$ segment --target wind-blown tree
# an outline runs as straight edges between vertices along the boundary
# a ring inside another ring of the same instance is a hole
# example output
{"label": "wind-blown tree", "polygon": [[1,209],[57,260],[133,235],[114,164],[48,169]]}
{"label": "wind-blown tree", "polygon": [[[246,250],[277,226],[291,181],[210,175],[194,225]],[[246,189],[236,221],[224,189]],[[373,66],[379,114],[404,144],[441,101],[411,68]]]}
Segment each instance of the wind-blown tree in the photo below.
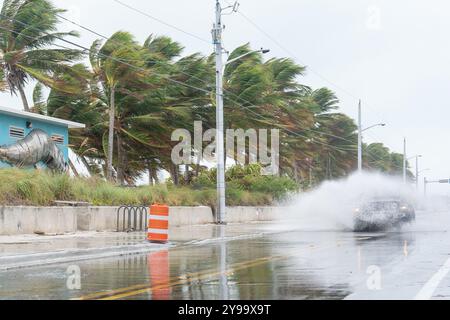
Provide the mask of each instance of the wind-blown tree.
{"label": "wind-blown tree", "polygon": [[[364,163],[368,170],[379,171],[390,175],[399,176],[403,175],[403,155],[398,153],[393,152],[387,147],[381,143],[373,143],[369,145],[364,145],[363,153],[363,157]],[[407,173],[408,177],[414,177],[414,174],[409,170],[410,166],[409,162],[407,162]]]}
{"label": "wind-blown tree", "polygon": [[[118,165],[129,169],[125,174],[129,180],[146,171],[156,180],[156,166],[171,173],[174,182],[178,184],[178,168],[172,163],[171,152],[174,144],[171,140],[171,133],[178,128],[187,129],[193,132],[194,116],[194,110],[196,106],[203,106],[205,102],[205,93],[199,90],[193,89],[193,86],[198,87],[204,86],[206,73],[205,69],[206,59],[198,54],[194,54],[175,61],[181,54],[183,46],[167,37],[155,37],[151,35],[145,42],[143,46],[143,58],[149,75],[146,79],[147,88],[135,91],[133,95],[129,94],[132,88],[125,86],[126,91],[118,93],[118,100],[121,106],[117,113],[117,125],[118,135],[123,135],[122,142],[123,154],[126,158],[118,156]],[[124,161],[128,165],[121,165]],[[133,152],[140,149],[139,153]]]}
{"label": "wind-blown tree", "polygon": [[303,179],[303,172],[307,170],[308,160],[313,157],[314,151],[311,147],[308,130],[314,127],[314,115],[309,104],[304,102],[304,98],[308,93],[310,89],[298,82],[298,78],[304,74],[305,68],[297,64],[291,59],[280,58],[282,59],[271,59],[264,64],[269,72],[271,80],[270,90],[265,94],[265,103],[261,111],[266,118],[271,120],[261,124],[266,127],[273,127],[281,129],[280,144],[280,165],[281,173],[289,175],[298,182]]}
{"label": "wind-blown tree", "polygon": [[353,120],[347,116],[341,113],[325,114],[320,116],[320,132],[324,134],[326,145],[323,145],[316,156],[316,161],[318,164],[318,170],[315,170],[314,174],[320,181],[328,179],[339,178],[344,176],[355,170],[357,162],[357,135],[356,133],[357,127]]}
{"label": "wind-blown tree", "polygon": [[[32,109],[33,112],[78,122],[86,124],[86,128],[82,129],[70,130],[70,134],[71,148],[78,156],[92,174],[99,174],[98,165],[89,161],[89,159],[105,159],[102,145],[103,141],[102,138],[108,127],[108,122],[107,118],[108,106],[100,89],[98,84],[94,79],[93,74],[83,64],[78,64],[61,74],[57,74],[54,76],[65,83],[65,84],[74,88],[78,88],[77,92],[67,93],[52,88],[46,100],[42,93],[42,86],[38,83],[35,88],[33,94],[33,99],[34,105]],[[74,165],[70,164],[73,170]]]}
{"label": "wind-blown tree", "polygon": [[[174,84],[173,98],[170,104],[172,108],[183,115],[178,120],[167,122],[168,126],[170,122],[172,130],[182,128],[187,129],[194,137],[194,121],[202,121],[204,131],[215,127],[215,122],[210,121],[213,119],[212,115],[214,97],[206,92],[213,90],[212,89],[215,77],[215,71],[213,59],[204,57],[197,53],[184,57],[175,62],[174,66],[175,68],[171,77],[184,85]],[[198,176],[200,168],[199,155],[202,150],[195,150],[195,145],[192,145],[192,149],[191,158],[195,159],[195,165],[185,165],[185,170],[184,183],[189,184],[192,176]],[[172,175],[173,180],[180,184],[180,179]],[[174,174],[178,174],[177,169],[172,165]],[[194,174],[190,174],[190,168],[194,169]],[[172,143],[170,150],[174,147]]]}
{"label": "wind-blown tree", "polygon": [[[116,108],[116,92],[121,90],[126,91],[125,87],[129,88],[133,86],[139,87],[143,84],[142,80],[146,77],[144,68],[144,62],[142,58],[142,52],[141,48],[130,33],[119,31],[110,37],[104,44],[99,40],[95,41],[90,50],[90,62],[95,76],[101,85],[103,93],[108,99],[109,115],[108,140],[106,152],[107,156],[107,168],[106,173],[107,179],[111,180],[113,175],[114,136],[116,128],[115,126]],[[118,141],[119,148],[122,141]],[[131,94],[133,92],[127,91]]]}
{"label": "wind-blown tree", "polygon": [[317,152],[315,162],[319,163],[318,170],[315,170],[315,175],[319,176],[319,181],[332,178],[338,178],[348,174],[356,169],[357,151],[357,137],[356,133],[357,127],[353,120],[341,113],[335,113],[338,108],[339,101],[334,93],[325,87],[311,92],[311,98],[315,105],[315,110],[318,110],[315,115],[316,123],[314,130],[316,136],[321,136],[322,144],[319,151]]}
{"label": "wind-blown tree", "polygon": [[[258,129],[263,128],[277,128],[281,130],[281,147],[280,161],[282,174],[287,174],[299,181],[306,181],[311,172],[319,181],[326,177],[333,176],[341,176],[352,171],[356,156],[356,127],[353,121],[344,115],[335,112],[338,107],[338,100],[333,92],[324,88],[315,91],[299,83],[298,78],[304,74],[305,68],[286,58],[273,59],[263,62],[261,54],[251,50],[250,45],[246,44],[233,51],[230,55],[230,59],[246,54],[248,55],[228,65],[225,70],[225,122],[228,128]],[[340,135],[347,139],[339,139]],[[330,163],[334,163],[332,169]]]}
{"label": "wind-blown tree", "polygon": [[[289,114],[296,102],[295,98],[303,88],[294,80],[304,72],[304,67],[296,65],[291,59],[272,59],[264,64],[261,53],[253,52],[248,43],[234,50],[230,55],[230,60],[243,55],[244,57],[227,65],[224,75],[225,99],[225,123],[227,129],[257,129],[282,128],[290,124],[284,124],[279,120],[289,118]],[[255,157],[258,155],[251,155],[248,149],[245,154],[247,159],[251,156]],[[211,116],[215,118],[215,112]]]}
{"label": "wind-blown tree", "polygon": [[[52,89],[47,103],[43,103],[42,90],[39,85],[34,92],[34,110],[55,116],[87,123],[87,129],[71,132],[74,151],[86,158],[107,159],[109,176],[115,167],[119,184],[133,184],[147,171],[150,185],[158,180],[157,172],[163,170],[169,172],[174,184],[190,183],[192,177],[200,172],[200,163],[185,167],[185,179],[180,176],[180,167],[172,163],[171,155],[175,142],[171,142],[171,134],[176,129],[186,129],[192,133],[195,119],[203,121],[204,129],[215,128],[214,67],[213,56],[204,57],[198,53],[182,57],[183,46],[169,38],[151,36],[140,46],[128,32],[118,32],[103,44],[99,40],[93,44],[91,52],[91,71],[80,65],[53,74],[52,80],[78,90],[70,93]],[[339,101],[333,92],[325,88],[314,90],[298,82],[306,69],[290,59],[271,59],[264,62],[260,53],[252,53],[228,65],[225,70],[225,122],[227,128],[258,129],[281,129],[280,162],[282,175],[289,175],[306,188],[310,181],[317,183],[326,179],[341,177],[353,171],[356,165],[356,126],[353,120],[338,111]],[[238,48],[230,54],[230,59],[252,51],[248,44]],[[192,145],[191,156],[199,152]],[[391,162],[398,161],[393,155]]]}
{"label": "wind-blown tree", "polygon": [[[143,72],[134,74],[131,79],[124,81],[130,74],[123,77],[119,81],[115,91],[114,102],[116,106],[114,114],[114,130],[117,141],[117,153],[113,153],[114,160],[119,183],[136,181],[145,171],[152,171],[150,175],[156,180],[156,167],[166,170],[172,174],[174,182],[178,182],[178,170],[171,161],[171,151],[174,145],[170,140],[173,130],[181,128],[193,131],[194,115],[197,107],[202,108],[207,102],[209,98],[204,91],[194,89],[194,87],[204,87],[213,76],[213,71],[209,72],[208,59],[198,54],[194,54],[177,60],[183,49],[181,45],[167,37],[156,37],[151,34],[141,47],[133,42],[138,56],[131,59],[120,58],[116,66],[122,67],[121,61],[139,63],[139,67],[135,65],[129,67]],[[115,44],[118,48],[117,39],[108,39],[110,45]],[[102,74],[98,70],[94,74]],[[111,84],[102,87],[109,88]]]}
{"label": "wind-blown tree", "polygon": [[[231,60],[242,55],[249,54],[227,65],[224,74],[224,83],[225,97],[224,101],[225,117],[225,128],[230,129],[243,128],[241,129],[251,128],[255,129],[259,127],[260,119],[257,114],[262,115],[260,109],[265,104],[264,93],[270,90],[271,80],[270,74],[264,65],[261,52],[253,52],[248,43],[237,48],[230,54],[229,59]],[[215,118],[215,111],[213,115]]]}
{"label": "wind-blown tree", "polygon": [[56,28],[59,22],[58,15],[65,11],[55,8],[48,0],[5,0],[0,15],[0,63],[2,71],[2,81],[5,81],[11,94],[20,96],[24,110],[29,111],[30,107],[25,92],[25,87],[30,80],[36,80],[51,88],[57,88],[62,91],[70,91],[74,88],[67,87],[62,83],[55,81],[54,73],[63,72],[69,68],[72,61],[79,59],[82,55],[80,51],[73,49],[51,48],[59,40],[71,36],[77,36],[77,32],[58,32]]}

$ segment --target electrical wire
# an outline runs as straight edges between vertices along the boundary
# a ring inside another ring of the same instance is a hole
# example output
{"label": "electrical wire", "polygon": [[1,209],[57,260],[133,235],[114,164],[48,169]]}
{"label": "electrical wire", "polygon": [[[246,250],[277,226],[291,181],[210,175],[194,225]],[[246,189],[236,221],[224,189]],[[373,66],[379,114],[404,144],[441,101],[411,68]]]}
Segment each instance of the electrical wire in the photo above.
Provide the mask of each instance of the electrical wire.
{"label": "electrical wire", "polygon": [[119,0],[111,0],[113,1],[120,5],[129,9],[150,19],[158,22],[166,26],[192,37],[203,42],[209,43],[211,42],[190,32],[184,30],[160,19],[153,16],[139,9],[125,3]]}
{"label": "electrical wire", "polygon": [[[159,22],[176,30],[184,33],[202,41],[209,43],[209,41],[201,38],[191,33],[185,31],[160,19],[150,15],[147,13],[130,5],[126,4],[119,0],[112,0],[115,2],[127,8],[151,19]],[[238,13],[249,23],[279,47],[291,56],[297,59],[301,63],[305,65],[300,59],[277,40],[259,26],[240,10],[237,10]],[[359,101],[360,99],[349,91],[333,82],[311,68],[309,68],[314,74],[326,82],[343,92],[350,96]],[[353,142],[343,137],[337,136],[332,134],[321,132],[311,129],[304,129],[307,131],[313,132],[318,134],[333,137],[345,141],[354,143]],[[248,110],[258,116],[260,115],[249,108],[238,104],[239,106],[244,108]],[[282,129],[294,134],[298,135],[299,134],[294,132],[286,129]],[[91,32],[93,31],[81,26],[84,29]],[[229,1],[225,0],[230,6],[232,5]],[[226,93],[231,93],[226,90],[223,91]],[[242,99],[242,98],[235,95],[237,98]],[[234,100],[228,99],[229,100],[236,103]],[[240,100],[248,103],[248,101],[242,100]],[[300,136],[304,138],[309,138],[304,136]],[[94,32],[96,34],[100,36],[99,34]],[[255,107],[253,104],[251,107]],[[337,147],[331,146],[335,148]]]}
{"label": "electrical wire", "polygon": [[[240,6],[237,12],[238,14],[251,25],[276,45],[282,50],[295,59],[304,65],[308,65],[304,62],[299,57],[286,47],[282,44],[274,37],[272,36],[240,10]],[[351,97],[357,101],[362,99],[353,94],[353,93],[334,82],[329,79],[313,69],[309,66],[308,69],[319,78],[325,82]],[[377,110],[369,105],[366,105],[369,109],[381,116],[380,119],[385,118]],[[230,5],[229,1],[225,0],[226,3]]]}
{"label": "electrical wire", "polygon": [[[64,17],[60,15],[57,16],[62,19],[73,24],[106,40],[109,40],[109,38],[91,29]],[[335,135],[329,133],[321,132],[311,129],[304,129],[305,131],[309,131],[314,133],[335,138],[345,141],[353,143],[354,142],[345,138]],[[224,93],[227,93],[237,98],[241,101],[245,103],[251,105],[246,107],[240,104],[239,106],[248,110],[252,107],[257,107],[247,100],[225,89],[224,88]],[[193,75],[180,70],[180,72],[195,79],[200,81],[208,86],[211,85],[204,80]],[[153,60],[148,60],[160,64],[165,64],[170,65],[164,62]],[[225,98],[230,101],[235,103],[237,102],[226,97]],[[122,3],[120,1],[112,0],[114,1]],[[139,10],[134,8],[133,8],[135,10]],[[122,61],[127,61],[126,59]],[[306,138],[305,136],[302,137]],[[267,120],[269,119],[264,119]]]}
{"label": "electrical wire", "polygon": [[[195,90],[199,90],[205,93],[212,94],[213,92],[204,89],[189,85],[171,78],[166,75],[156,74],[158,73],[151,73],[154,75],[165,78],[167,80],[183,86],[188,87]],[[140,71],[149,72],[148,70],[131,64],[125,61],[103,54],[96,52],[94,52],[95,55],[104,57],[128,66],[132,68],[140,70]],[[92,50],[76,43],[59,37],[55,37],[64,42],[74,46],[86,52],[93,53]],[[258,117],[264,120],[269,120],[258,113],[254,111],[248,107],[242,105],[233,100],[228,98],[231,101],[241,107],[249,111]],[[338,151],[342,151],[347,152],[353,150],[341,148],[319,141],[314,142],[318,144],[329,147]],[[300,134],[289,129],[283,128],[282,130],[290,133],[297,136],[305,139],[310,140],[311,138]],[[14,21],[25,26],[31,27],[30,25],[21,21],[7,17],[0,13],[0,17],[1,16],[9,20]],[[18,32],[4,27],[0,27],[1,29],[18,34],[21,34]],[[65,46],[55,45],[61,48],[71,50],[71,48],[63,47]],[[33,40],[36,39],[29,36],[24,36]],[[44,34],[51,35],[48,33],[44,32]],[[335,137],[342,138],[342,137],[335,136]],[[34,29],[38,30],[37,28]]]}

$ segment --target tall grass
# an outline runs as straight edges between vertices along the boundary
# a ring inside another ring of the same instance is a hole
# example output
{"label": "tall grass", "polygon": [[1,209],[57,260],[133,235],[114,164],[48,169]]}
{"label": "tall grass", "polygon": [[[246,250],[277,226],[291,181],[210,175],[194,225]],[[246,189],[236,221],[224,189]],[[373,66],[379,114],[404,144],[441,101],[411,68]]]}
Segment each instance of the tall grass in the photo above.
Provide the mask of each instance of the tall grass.
{"label": "tall grass", "polygon": [[[1,169],[0,174],[0,205],[18,205],[51,206],[56,201],[84,201],[96,206],[141,205],[147,205],[153,203],[163,203],[174,206],[216,206],[216,191],[213,186],[206,188],[176,187],[172,185],[159,185],[151,187],[123,188],[107,182],[99,178],[72,178],[66,175],[54,174],[42,171],[13,169]],[[230,186],[227,190],[227,201],[229,205],[237,206],[258,205],[271,205],[275,197],[268,192],[243,190],[237,187]]]}

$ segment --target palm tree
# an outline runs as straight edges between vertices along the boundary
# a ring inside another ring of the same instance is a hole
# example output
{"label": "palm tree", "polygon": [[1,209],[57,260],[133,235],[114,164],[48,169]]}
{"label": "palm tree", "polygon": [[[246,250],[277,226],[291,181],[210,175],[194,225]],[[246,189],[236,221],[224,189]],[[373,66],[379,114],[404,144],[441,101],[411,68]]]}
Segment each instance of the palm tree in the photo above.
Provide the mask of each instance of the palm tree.
{"label": "palm tree", "polygon": [[61,74],[55,74],[54,78],[59,82],[64,82],[66,87],[78,88],[70,93],[64,92],[52,88],[46,100],[42,93],[42,86],[39,82],[35,88],[33,94],[33,103],[32,112],[78,122],[86,124],[86,128],[82,129],[70,130],[70,146],[84,164],[91,174],[100,174],[98,164],[94,164],[90,159],[99,159],[104,160],[104,156],[102,142],[102,137],[108,126],[107,116],[108,105],[99,89],[98,84],[94,79],[93,75],[87,67],[81,64],[76,64]]}
{"label": "palm tree", "polygon": [[25,111],[31,110],[24,89],[29,80],[36,80],[50,87],[57,87],[61,90],[68,90],[53,78],[54,72],[61,72],[67,69],[72,61],[80,58],[82,54],[79,50],[60,48],[50,48],[55,42],[68,36],[77,36],[77,32],[57,32],[56,27],[59,22],[58,15],[65,11],[55,8],[48,0],[5,0],[0,14],[0,61],[2,72],[2,79],[7,83],[10,94],[19,94]]}
{"label": "palm tree", "polygon": [[144,63],[141,48],[130,33],[118,31],[108,39],[103,46],[100,40],[95,41],[91,48],[90,55],[91,66],[95,75],[102,86],[103,92],[108,98],[109,102],[109,122],[107,152],[107,179],[112,180],[113,171],[114,139],[115,128],[116,106],[116,91],[125,86],[136,85],[145,75],[143,71]]}

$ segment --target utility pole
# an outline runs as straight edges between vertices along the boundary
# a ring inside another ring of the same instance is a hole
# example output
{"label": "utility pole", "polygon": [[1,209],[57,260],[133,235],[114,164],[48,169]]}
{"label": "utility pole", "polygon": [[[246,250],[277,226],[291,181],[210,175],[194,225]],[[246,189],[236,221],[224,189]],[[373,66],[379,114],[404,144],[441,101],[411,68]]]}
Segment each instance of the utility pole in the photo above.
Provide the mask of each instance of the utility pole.
{"label": "utility pole", "polygon": [[427,186],[428,182],[426,177],[424,177],[424,196],[426,199],[427,195]]}
{"label": "utility pole", "polygon": [[[215,17],[215,23],[212,31],[214,47],[215,47],[216,65],[216,147],[217,169],[217,195],[218,199],[217,208],[217,221],[220,225],[224,223],[226,211],[226,200],[225,193],[226,195],[225,175],[224,128],[224,113],[223,84],[223,60],[222,33],[223,29],[222,20],[222,8],[219,0],[216,0]],[[232,9],[235,10],[236,4]]]}
{"label": "utility pole", "polygon": [[416,188],[418,192],[419,190],[419,158],[421,157],[417,156],[416,159]]}
{"label": "utility pole", "polygon": [[404,138],[404,145],[403,162],[403,181],[406,185],[407,181],[407,145],[406,138]]}
{"label": "utility pole", "polygon": [[362,109],[361,100],[359,101],[358,112],[358,172],[361,173],[362,173],[363,167],[362,148]]}
{"label": "utility pole", "polygon": [[364,132],[378,126],[384,127],[387,125],[384,123],[380,123],[364,128],[362,126],[362,102],[363,101],[359,100],[358,109],[358,172],[362,174],[363,168],[363,132]]}

